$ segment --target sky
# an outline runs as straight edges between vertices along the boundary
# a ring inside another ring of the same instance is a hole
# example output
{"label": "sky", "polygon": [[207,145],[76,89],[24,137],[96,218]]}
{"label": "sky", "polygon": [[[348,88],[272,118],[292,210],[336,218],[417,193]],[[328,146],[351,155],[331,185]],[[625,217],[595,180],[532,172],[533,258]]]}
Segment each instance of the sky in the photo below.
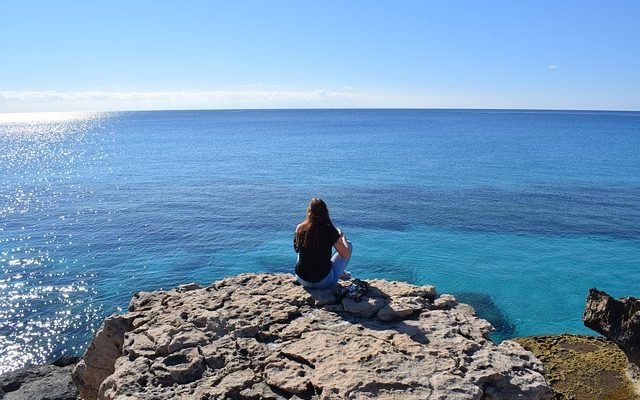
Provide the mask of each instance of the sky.
{"label": "sky", "polygon": [[62,1],[2,0],[0,12],[0,112],[93,111],[161,109],[308,108],[499,108],[640,110],[640,1],[543,0],[503,1],[457,1],[295,0],[173,1],[156,0]]}

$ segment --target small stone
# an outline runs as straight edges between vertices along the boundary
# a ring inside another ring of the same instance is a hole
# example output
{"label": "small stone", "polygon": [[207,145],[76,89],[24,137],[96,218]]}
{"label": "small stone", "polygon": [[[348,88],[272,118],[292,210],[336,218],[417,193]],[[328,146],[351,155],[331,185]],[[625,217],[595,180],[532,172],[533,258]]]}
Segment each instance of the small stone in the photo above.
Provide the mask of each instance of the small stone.
{"label": "small stone", "polygon": [[455,308],[459,304],[456,298],[452,295],[444,294],[435,299],[432,309],[449,310]]}
{"label": "small stone", "polygon": [[177,289],[176,288],[177,291],[182,293],[194,290],[201,289],[202,289],[202,286],[196,283],[191,283],[187,284],[179,285]]}
{"label": "small stone", "polygon": [[379,309],[385,306],[386,303],[384,299],[377,297],[373,297],[363,296],[359,302],[357,302],[353,299],[349,298],[344,298],[342,301],[342,306],[345,311],[352,314],[363,317],[369,317],[377,313]]}
{"label": "small stone", "polygon": [[428,308],[428,303],[424,297],[401,297],[392,300],[379,310],[377,314],[378,319],[384,321],[388,321],[404,319],[418,312]]}

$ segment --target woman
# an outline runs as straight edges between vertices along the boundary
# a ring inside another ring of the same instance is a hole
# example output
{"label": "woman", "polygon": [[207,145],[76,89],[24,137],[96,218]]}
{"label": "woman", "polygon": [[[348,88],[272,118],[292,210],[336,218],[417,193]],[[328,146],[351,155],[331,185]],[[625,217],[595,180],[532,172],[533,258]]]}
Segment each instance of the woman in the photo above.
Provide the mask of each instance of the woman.
{"label": "woman", "polygon": [[[305,287],[316,288],[331,288],[341,279],[349,279],[349,274],[345,272],[346,266],[350,259],[352,250],[352,244],[346,238],[343,232],[335,228],[330,219],[327,207],[324,201],[314,197],[308,205],[306,219],[297,226],[294,237],[294,248],[298,255],[295,271],[297,280]],[[332,256],[332,247],[336,248],[336,253]]]}

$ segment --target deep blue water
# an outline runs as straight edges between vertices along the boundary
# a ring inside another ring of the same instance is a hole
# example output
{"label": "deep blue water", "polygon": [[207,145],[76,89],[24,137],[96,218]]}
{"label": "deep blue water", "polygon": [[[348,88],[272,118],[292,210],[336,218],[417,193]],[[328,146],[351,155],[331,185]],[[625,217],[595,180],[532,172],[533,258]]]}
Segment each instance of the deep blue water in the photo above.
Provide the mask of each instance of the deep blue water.
{"label": "deep blue water", "polygon": [[103,316],[124,311],[133,292],[171,287],[193,281],[207,284],[228,275],[249,271],[291,272],[295,257],[291,244],[292,229],[303,218],[307,201],[314,195],[326,199],[334,221],[355,244],[350,269],[356,277],[398,279],[417,284],[435,284],[440,292],[453,293],[472,305],[498,328],[495,338],[562,332],[590,333],[580,321],[588,288],[595,286],[617,296],[640,294],[640,112],[573,112],[448,110],[271,110],[267,111],[190,111],[0,116],[0,372],[82,351]]}

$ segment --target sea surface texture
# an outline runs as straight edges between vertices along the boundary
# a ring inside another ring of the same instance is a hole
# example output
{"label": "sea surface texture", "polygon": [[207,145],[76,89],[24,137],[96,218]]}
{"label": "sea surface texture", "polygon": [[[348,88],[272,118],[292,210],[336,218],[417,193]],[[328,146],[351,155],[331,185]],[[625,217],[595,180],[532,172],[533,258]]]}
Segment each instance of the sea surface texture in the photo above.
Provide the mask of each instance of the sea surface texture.
{"label": "sea surface texture", "polygon": [[313,195],[326,199],[334,222],[355,245],[349,268],[355,277],[401,280],[416,284],[435,284],[441,293],[451,293],[472,305],[497,328],[493,339],[564,332],[590,333],[580,321],[588,289],[595,286],[615,296],[640,296],[640,112],[601,112],[442,110],[255,110],[249,111],[187,111],[78,114],[0,114],[0,372],[82,351],[104,316],[125,310],[134,291],[171,288],[186,281],[207,284],[224,276],[246,272],[291,272],[296,258],[292,246],[292,230],[304,217],[307,203]]}

